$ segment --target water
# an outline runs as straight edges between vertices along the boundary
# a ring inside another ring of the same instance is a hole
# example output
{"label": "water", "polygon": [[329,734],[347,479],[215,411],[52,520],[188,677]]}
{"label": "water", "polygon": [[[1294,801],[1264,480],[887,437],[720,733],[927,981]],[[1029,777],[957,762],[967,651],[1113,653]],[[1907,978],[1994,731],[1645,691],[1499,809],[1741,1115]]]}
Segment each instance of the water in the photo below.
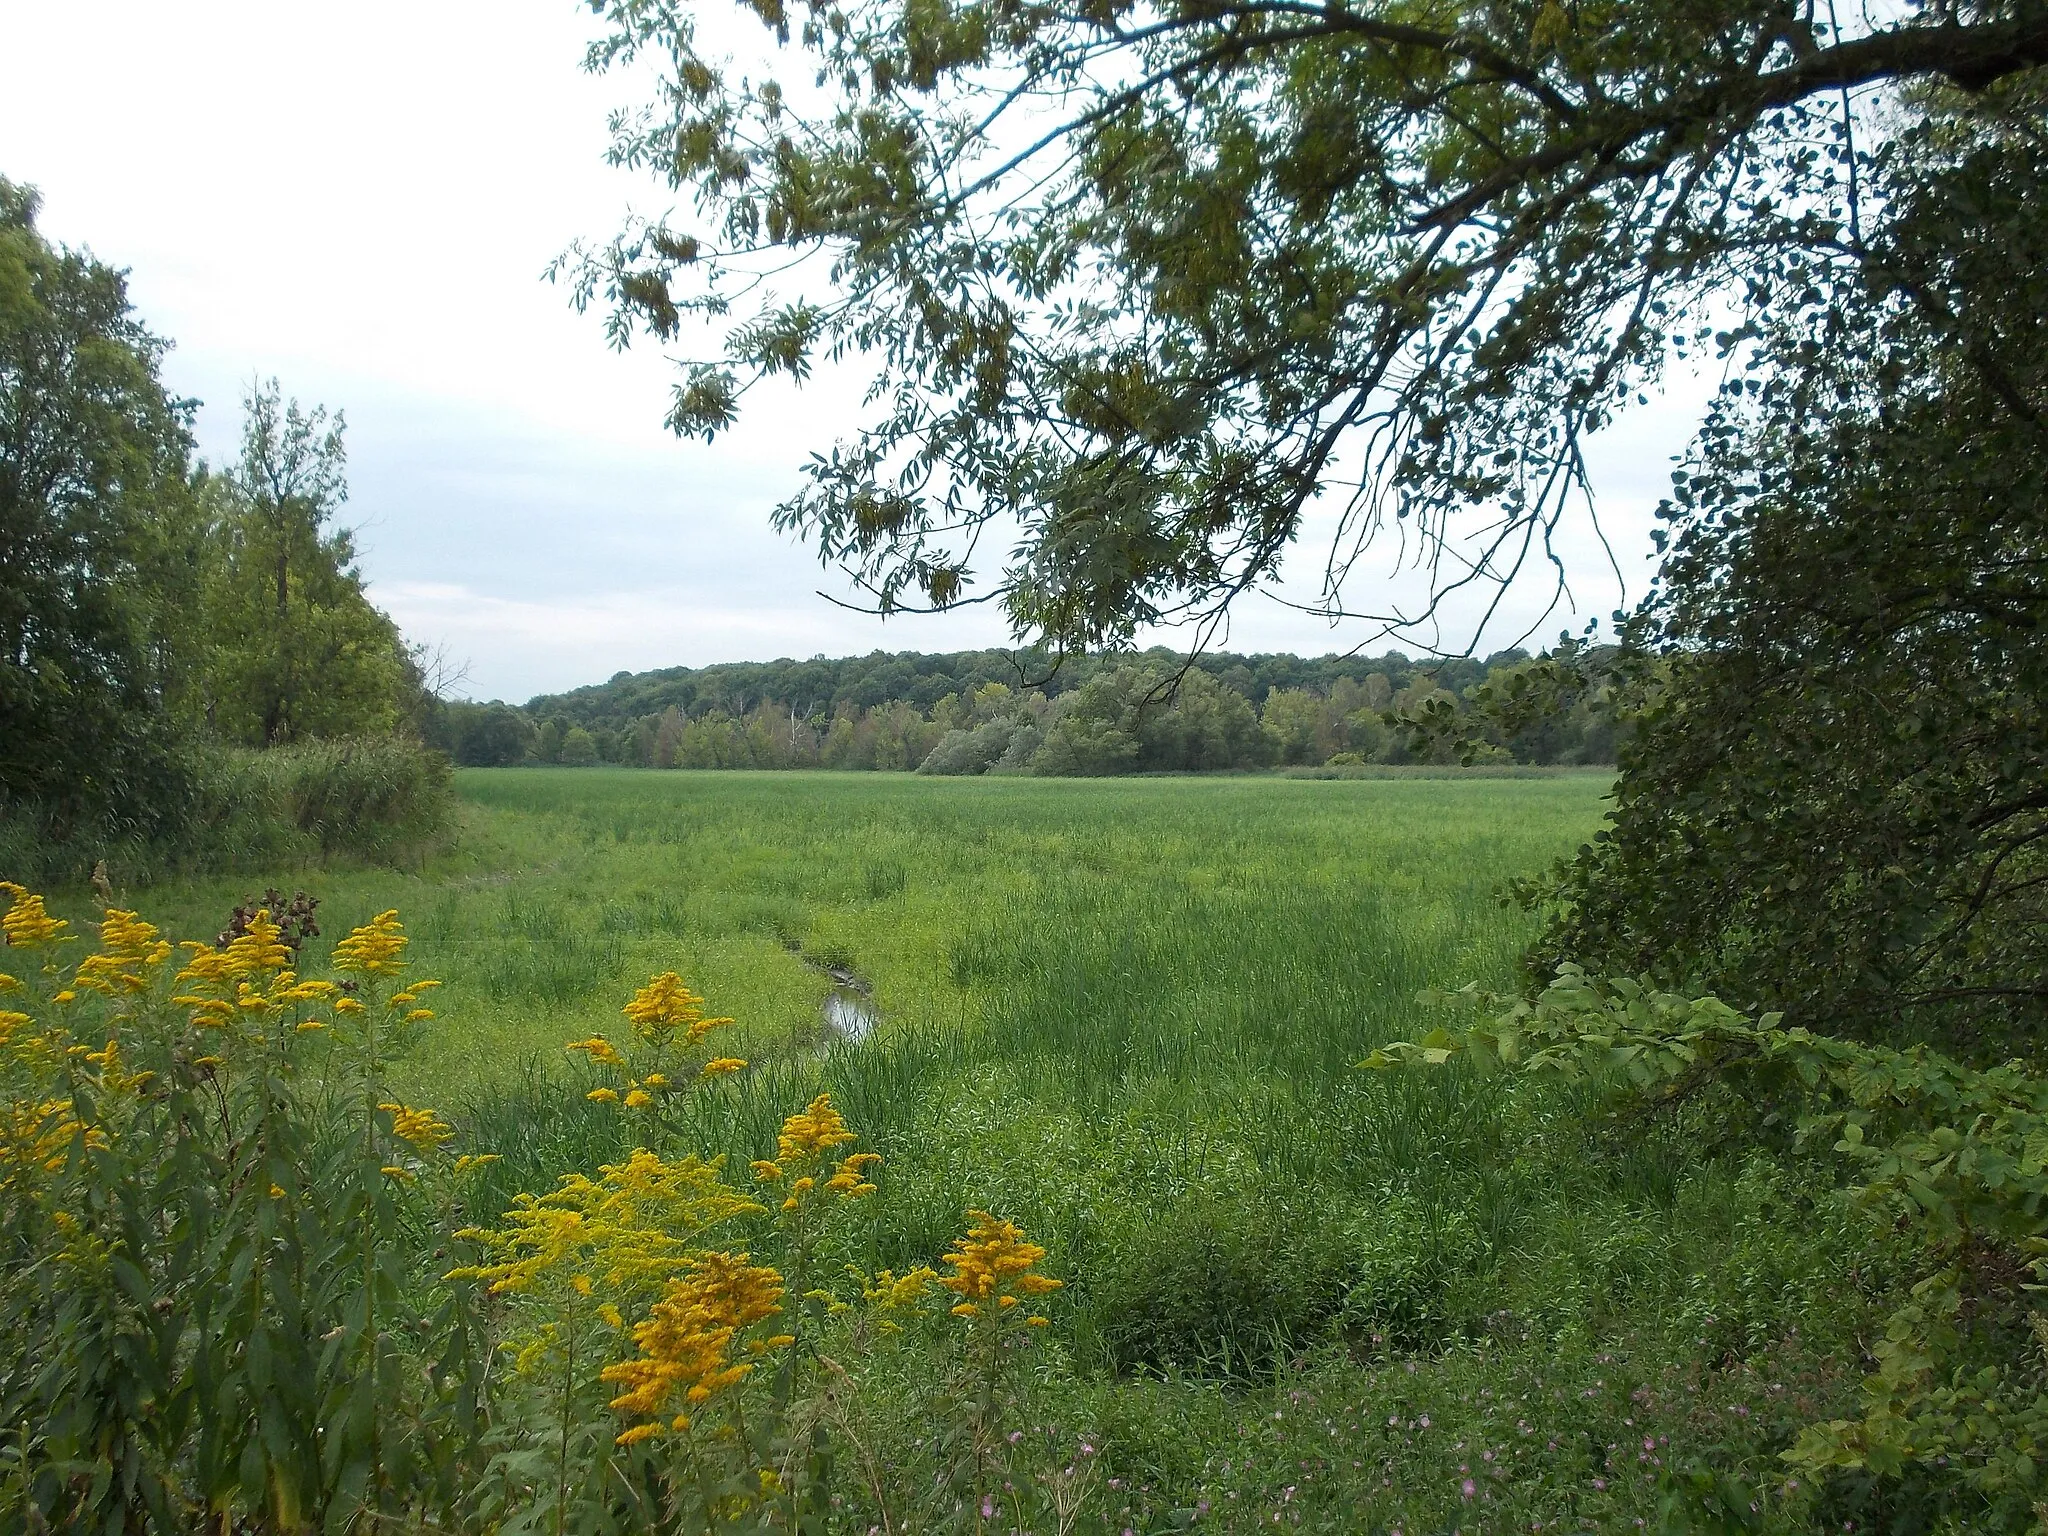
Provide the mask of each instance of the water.
{"label": "water", "polygon": [[836,1039],[854,1041],[864,1038],[874,1026],[876,1018],[871,1002],[861,991],[849,986],[841,985],[832,988],[823,1002],[823,1018],[828,1032]]}

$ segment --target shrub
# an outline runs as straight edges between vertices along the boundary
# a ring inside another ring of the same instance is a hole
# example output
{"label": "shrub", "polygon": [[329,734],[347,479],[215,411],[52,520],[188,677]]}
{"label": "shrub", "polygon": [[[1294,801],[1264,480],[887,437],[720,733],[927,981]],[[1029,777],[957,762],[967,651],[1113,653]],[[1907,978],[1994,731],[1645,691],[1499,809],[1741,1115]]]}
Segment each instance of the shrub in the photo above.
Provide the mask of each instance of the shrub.
{"label": "shrub", "polygon": [[103,859],[123,881],[150,878],[170,870],[221,871],[340,855],[376,862],[412,858],[437,844],[450,831],[454,807],[451,772],[445,756],[400,737],[317,741],[265,750],[213,746],[185,749],[160,794],[148,826],[63,823],[36,805],[9,805],[0,816],[0,865],[39,881],[78,883]]}

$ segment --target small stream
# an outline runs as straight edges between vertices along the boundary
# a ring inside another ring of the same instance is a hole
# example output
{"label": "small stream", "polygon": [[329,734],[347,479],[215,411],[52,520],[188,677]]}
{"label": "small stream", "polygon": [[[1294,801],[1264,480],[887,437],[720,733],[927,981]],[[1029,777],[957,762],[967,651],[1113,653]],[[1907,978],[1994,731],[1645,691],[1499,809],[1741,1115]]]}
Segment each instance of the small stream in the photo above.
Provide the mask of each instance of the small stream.
{"label": "small stream", "polygon": [[828,993],[822,1007],[822,1016],[828,1035],[834,1040],[857,1041],[866,1037],[875,1025],[876,1016],[871,1000],[863,989],[843,982],[835,985]]}

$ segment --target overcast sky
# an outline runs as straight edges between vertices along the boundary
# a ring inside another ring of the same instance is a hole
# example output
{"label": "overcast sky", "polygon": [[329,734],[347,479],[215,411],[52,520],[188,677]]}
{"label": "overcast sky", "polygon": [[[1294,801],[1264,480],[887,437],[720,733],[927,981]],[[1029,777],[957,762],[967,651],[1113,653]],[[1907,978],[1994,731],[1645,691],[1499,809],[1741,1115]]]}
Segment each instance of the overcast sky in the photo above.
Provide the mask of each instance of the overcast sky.
{"label": "overcast sky", "polygon": [[[593,20],[576,0],[366,0],[320,7],[294,0],[0,0],[0,174],[40,189],[45,234],[131,271],[131,296],[148,325],[177,344],[165,370],[172,390],[198,398],[201,450],[216,461],[233,456],[246,381],[275,374],[289,394],[347,412],[351,503],[372,595],[408,633],[469,663],[465,694],[514,699],[662,665],[1005,643],[1001,619],[988,609],[884,621],[833,606],[816,589],[847,595],[845,584],[767,522],[806,458],[855,425],[855,380],[751,399],[740,428],[713,446],[678,441],[661,428],[671,370],[653,351],[610,352],[597,314],[576,315],[542,270],[572,239],[607,236],[629,208],[659,211],[665,195],[604,165],[605,115],[625,88],[579,70]],[[1635,596],[1648,581],[1648,518],[1697,413],[1698,390],[1639,411],[1594,446],[1602,515]],[[1232,621],[1232,649],[1344,650],[1363,638],[1255,598]],[[1610,612],[1619,595],[1589,537],[1572,551],[1581,618]],[[1311,520],[1286,590],[1309,599],[1322,569]],[[1354,605],[1390,579],[1384,562],[1355,576]]]}

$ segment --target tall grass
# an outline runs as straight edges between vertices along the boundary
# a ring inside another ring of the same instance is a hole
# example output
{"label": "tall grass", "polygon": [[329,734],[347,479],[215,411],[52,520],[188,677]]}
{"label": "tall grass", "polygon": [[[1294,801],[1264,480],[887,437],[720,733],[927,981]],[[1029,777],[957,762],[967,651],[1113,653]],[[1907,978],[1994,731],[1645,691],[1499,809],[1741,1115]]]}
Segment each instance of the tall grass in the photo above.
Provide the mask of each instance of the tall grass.
{"label": "tall grass", "polygon": [[0,806],[0,869],[41,884],[80,884],[104,861],[112,878],[127,884],[235,870],[281,871],[338,859],[415,863],[448,837],[454,813],[451,770],[444,756],[401,738],[368,738],[312,742],[262,751],[211,745],[189,747],[181,753],[144,834],[68,824],[61,829],[31,806]]}
{"label": "tall grass", "polygon": [[[464,836],[414,871],[352,867],[309,876],[333,932],[394,905],[407,915],[416,971],[448,983],[404,1096],[439,1106],[502,1160],[468,1196],[475,1214],[625,1153],[645,1131],[611,1106],[589,1102],[563,1042],[620,1028],[619,1005],[650,972],[675,968],[738,1024],[728,1038],[749,1071],[688,1099],[672,1143],[744,1163],[771,1152],[782,1117],[827,1090],[885,1167],[838,1262],[903,1270],[940,1254],[970,1207],[1000,1211],[1046,1244],[1064,1278],[1046,1413],[1106,1427],[1130,1486],[1161,1490],[1108,1528],[1165,1529],[1198,1499],[1244,1493],[1242,1530],[1310,1512],[1308,1527],[1449,1529],[1470,1514],[1459,1491],[1478,1436],[1511,1389],[1546,1465],[1516,1529],[1572,1511],[1632,1528],[1662,1497],[1647,1461],[1624,1490],[1602,1459],[1645,1429],[1767,1467],[1771,1434],[1854,1390],[1853,1337],[1886,1276],[1846,1262],[1869,1248],[1802,1175],[1715,1160],[1683,1124],[1621,1134],[1589,1116],[1586,1089],[1513,1087],[1455,1071],[1383,1076],[1353,1070],[1374,1044],[1429,1028],[1415,995],[1427,986],[1506,981],[1529,924],[1499,889],[1592,833],[1605,784],[1594,777],[1054,781],[494,769],[457,775]],[[263,871],[166,885],[151,900],[180,932],[210,932]],[[880,1026],[858,1042],[833,1039],[821,1017],[829,961],[870,984]],[[1689,1390],[1756,1415],[1700,1427]],[[1302,1398],[1344,1405],[1297,1429]]]}

